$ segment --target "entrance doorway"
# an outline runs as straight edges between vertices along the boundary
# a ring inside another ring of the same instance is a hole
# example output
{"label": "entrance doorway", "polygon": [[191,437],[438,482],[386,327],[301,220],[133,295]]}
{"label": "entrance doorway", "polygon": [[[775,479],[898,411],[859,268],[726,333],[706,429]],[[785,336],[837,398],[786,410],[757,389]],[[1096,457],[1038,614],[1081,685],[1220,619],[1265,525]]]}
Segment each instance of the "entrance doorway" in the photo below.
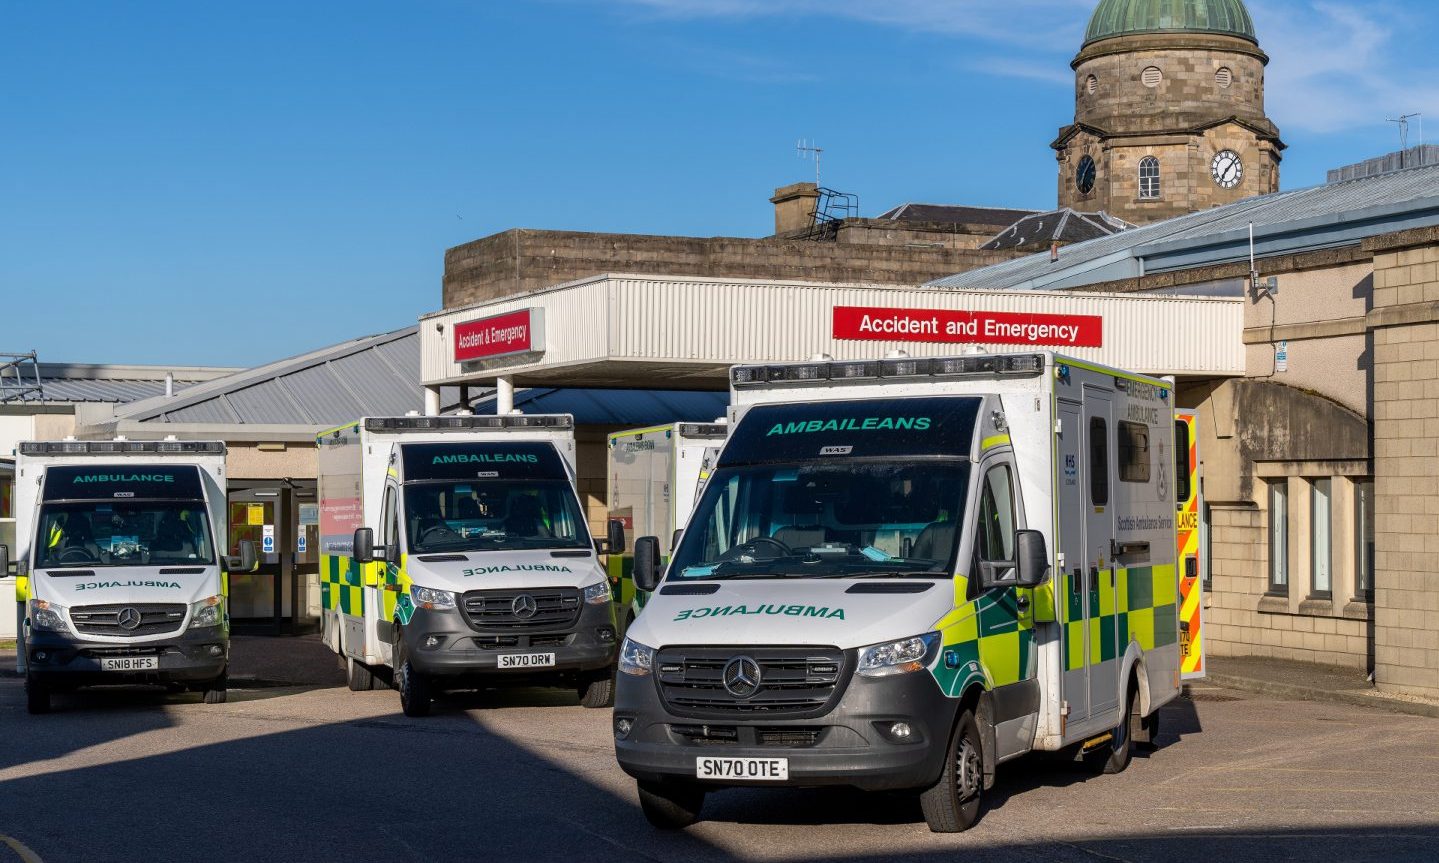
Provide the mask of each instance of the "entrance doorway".
{"label": "entrance doorway", "polygon": [[318,595],[318,505],[314,481],[289,480],[271,483],[232,482],[228,491],[229,554],[238,554],[239,541],[253,541],[259,551],[259,565],[253,572],[230,574],[230,614],[237,628],[292,634],[317,630],[319,622]]}

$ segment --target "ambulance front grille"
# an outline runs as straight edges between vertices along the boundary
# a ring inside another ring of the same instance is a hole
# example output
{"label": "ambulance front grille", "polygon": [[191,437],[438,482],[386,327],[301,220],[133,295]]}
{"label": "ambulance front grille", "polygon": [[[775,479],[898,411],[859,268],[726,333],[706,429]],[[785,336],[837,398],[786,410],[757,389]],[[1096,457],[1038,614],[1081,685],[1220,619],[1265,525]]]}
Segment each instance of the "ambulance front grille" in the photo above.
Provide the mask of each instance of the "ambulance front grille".
{"label": "ambulance front grille", "polygon": [[578,619],[581,605],[580,590],[573,588],[548,588],[531,590],[472,591],[463,595],[462,606],[465,616],[472,627],[479,631],[554,630],[572,627]]}
{"label": "ambulance front grille", "polygon": [[[832,708],[850,671],[844,651],[831,647],[667,648],[658,652],[656,678],[660,693],[670,711],[680,716],[752,716],[756,718],[776,718],[820,715]],[[724,686],[725,667],[738,657],[746,657],[758,663],[760,679],[758,689],[746,697],[737,696]]]}
{"label": "ambulance front grille", "polygon": [[[109,604],[76,607],[71,610],[70,616],[77,633],[125,638],[155,635],[177,631],[183,623],[187,608],[184,604]],[[139,614],[139,623],[131,628],[121,626],[121,615],[131,609]]]}

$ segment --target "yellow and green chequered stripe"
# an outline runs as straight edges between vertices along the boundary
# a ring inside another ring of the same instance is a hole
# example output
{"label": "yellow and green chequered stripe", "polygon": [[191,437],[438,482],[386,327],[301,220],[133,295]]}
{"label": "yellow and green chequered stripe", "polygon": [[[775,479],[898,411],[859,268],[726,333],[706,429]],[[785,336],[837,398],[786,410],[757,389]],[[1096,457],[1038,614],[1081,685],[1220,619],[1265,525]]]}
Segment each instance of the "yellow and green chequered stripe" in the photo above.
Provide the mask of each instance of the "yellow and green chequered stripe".
{"label": "yellow and green chequered stripe", "polygon": [[1145,651],[1176,643],[1178,639],[1177,586],[1174,566],[1165,566],[1118,569],[1112,585],[1107,570],[1101,572],[1089,589],[1088,606],[1091,615],[1086,617],[1083,590],[1072,573],[1065,575],[1066,614],[1064,648],[1064,666],[1067,671],[1085,667],[1085,630],[1089,632],[1089,665],[1105,662],[1122,656],[1132,641]]}
{"label": "yellow and green chequered stripe", "polygon": [[[942,636],[941,655],[932,672],[942,691],[951,697],[960,697],[972,683],[978,682],[989,690],[1035,677],[1037,660],[1035,648],[1032,613],[1019,609],[1020,588],[989,592],[975,601],[965,601],[936,625]],[[968,579],[961,576],[955,580],[956,597],[964,597]]]}

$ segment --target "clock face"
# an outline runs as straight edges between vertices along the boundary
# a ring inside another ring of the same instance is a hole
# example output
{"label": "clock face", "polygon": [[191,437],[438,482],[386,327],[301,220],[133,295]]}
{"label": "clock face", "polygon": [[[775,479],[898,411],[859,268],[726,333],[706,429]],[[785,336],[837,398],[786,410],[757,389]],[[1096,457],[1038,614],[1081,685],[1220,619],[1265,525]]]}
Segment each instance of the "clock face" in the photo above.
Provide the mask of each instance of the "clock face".
{"label": "clock face", "polygon": [[1227,149],[1218,153],[1214,158],[1212,164],[1212,175],[1216,183],[1223,188],[1232,189],[1238,186],[1244,177],[1244,168],[1240,155]]}
{"label": "clock face", "polygon": [[1076,187],[1081,194],[1087,195],[1093,191],[1097,175],[1097,167],[1093,157],[1086,155],[1080,159],[1077,167],[1076,180]]}

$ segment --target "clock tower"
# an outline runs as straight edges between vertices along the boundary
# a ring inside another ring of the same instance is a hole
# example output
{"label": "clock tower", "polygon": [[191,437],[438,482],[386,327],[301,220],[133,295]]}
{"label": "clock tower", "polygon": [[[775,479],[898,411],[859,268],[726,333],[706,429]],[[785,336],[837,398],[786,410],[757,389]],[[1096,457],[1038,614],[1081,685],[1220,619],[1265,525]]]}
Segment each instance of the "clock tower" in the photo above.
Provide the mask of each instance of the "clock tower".
{"label": "clock tower", "polygon": [[1250,15],[1242,0],[1102,0],[1091,18],[1084,45],[1074,60],[1076,109],[1074,123],[1062,129],[1052,146],[1058,156],[1058,205],[1086,212],[1102,211],[1140,225],[1279,190],[1279,170],[1284,144],[1264,110],[1264,71],[1269,59],[1259,45]]}

